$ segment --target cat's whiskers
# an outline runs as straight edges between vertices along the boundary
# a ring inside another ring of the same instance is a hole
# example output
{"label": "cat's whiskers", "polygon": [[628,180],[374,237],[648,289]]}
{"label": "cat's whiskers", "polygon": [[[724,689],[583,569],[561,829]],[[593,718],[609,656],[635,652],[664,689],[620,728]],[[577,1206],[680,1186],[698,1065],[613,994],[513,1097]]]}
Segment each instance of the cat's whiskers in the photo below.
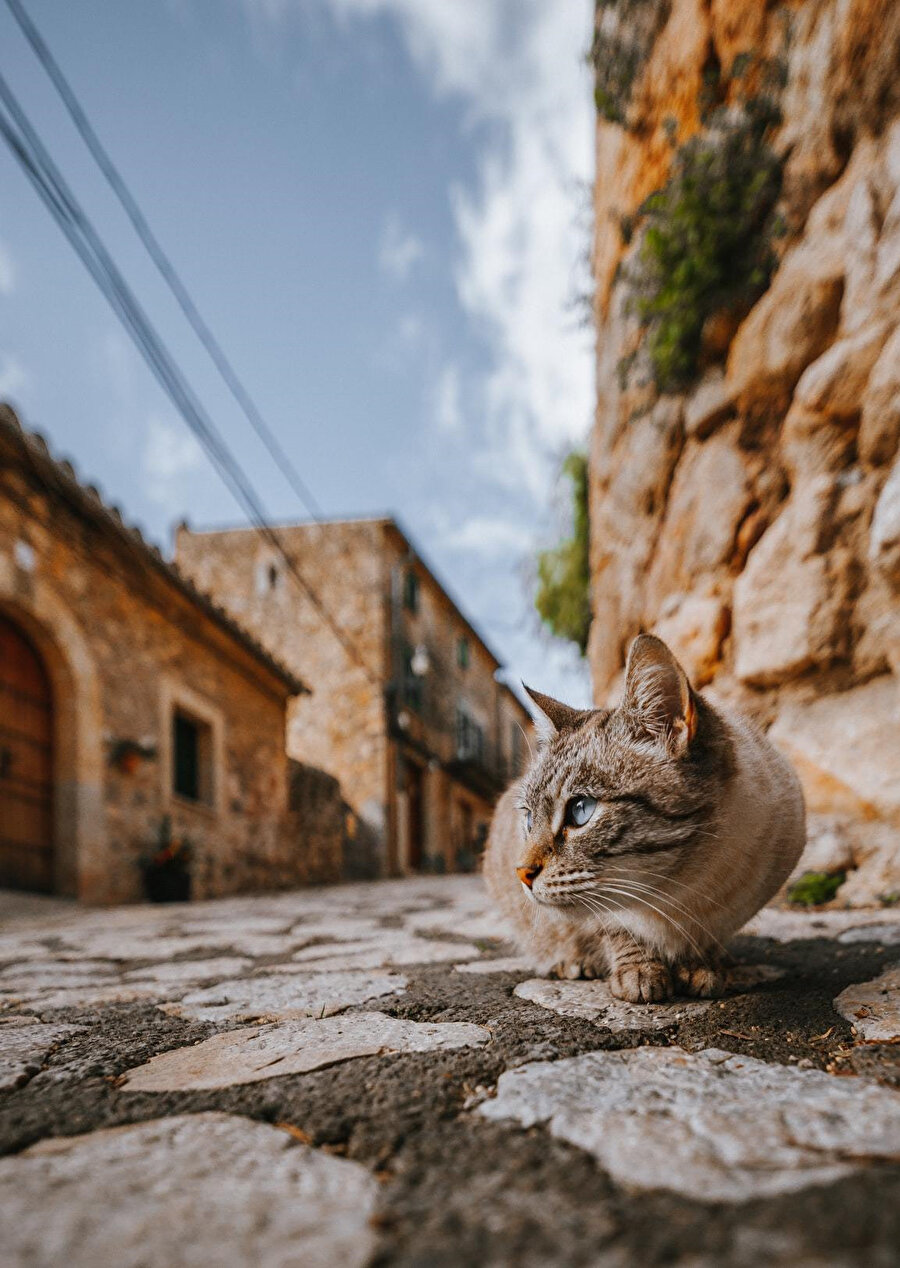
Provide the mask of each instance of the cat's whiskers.
{"label": "cat's whiskers", "polygon": [[534,752],[529,735],[517,718],[516,723],[524,738],[528,747],[530,757],[533,762],[534,759]]}
{"label": "cat's whiskers", "polygon": [[[607,911],[607,913],[612,919],[616,920],[620,928],[626,935],[632,943],[641,958],[644,956],[644,950],[636,939],[620,916],[617,916],[614,911]],[[618,910],[628,914],[628,910],[624,905],[617,903],[607,895],[603,895],[608,903],[613,903]]]}
{"label": "cat's whiskers", "polygon": [[672,915],[663,911],[641,895],[625,889],[617,889],[611,890],[607,887],[603,892],[604,897],[611,892],[633,900],[645,906],[655,912],[670,924],[687,941],[696,952],[701,961],[705,961],[706,955],[696,941]]}
{"label": "cat's whiskers", "polygon": [[[653,876],[679,886],[684,896],[696,897],[701,901],[706,902],[723,910],[728,911],[727,905],[716,899],[704,890],[698,889],[695,885],[691,885],[677,877],[641,866],[641,876]],[[619,879],[631,879],[630,874]]]}
{"label": "cat's whiskers", "polygon": [[[613,877],[615,883],[641,889],[648,893],[673,906],[694,926],[721,949],[723,953],[727,954],[727,949],[703,922],[690,909],[679,903],[669,895],[653,887],[644,885],[640,882],[629,880],[616,881]],[[639,898],[635,893],[632,897]]]}
{"label": "cat's whiskers", "polygon": [[[702,930],[710,936],[712,936],[709,930],[704,927],[695,912],[675,898],[668,892],[661,888],[636,879],[627,875],[612,875],[608,878],[617,884],[626,884],[641,889],[662,899],[676,907],[692,920],[699,925]],[[698,897],[703,901],[702,895],[688,893],[684,893],[684,897]],[[709,899],[710,903],[716,900]],[[721,906],[720,902],[714,905]]]}

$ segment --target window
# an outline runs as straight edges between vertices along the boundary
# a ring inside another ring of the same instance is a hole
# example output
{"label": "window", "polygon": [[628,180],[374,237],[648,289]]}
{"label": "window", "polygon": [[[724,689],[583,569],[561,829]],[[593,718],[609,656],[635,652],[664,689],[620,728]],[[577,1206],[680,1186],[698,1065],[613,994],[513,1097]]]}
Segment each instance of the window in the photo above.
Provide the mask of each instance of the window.
{"label": "window", "polygon": [[456,649],[457,653],[457,664],[459,668],[464,670],[468,668],[470,663],[470,646],[468,638],[464,637],[459,637],[457,641]]}
{"label": "window", "polygon": [[282,579],[282,572],[277,560],[268,553],[257,561],[254,574],[256,595],[263,598],[278,591],[281,587]]}
{"label": "window", "polygon": [[172,789],[176,795],[193,802],[212,805],[212,742],[211,727],[177,708],[172,717]]}
{"label": "window", "polygon": [[458,705],[456,716],[456,738],[457,758],[462,761],[482,761],[484,757],[485,737],[483,728],[472,718],[464,707]]}
{"label": "window", "polygon": [[403,603],[405,608],[412,613],[417,613],[419,609],[419,580],[417,575],[414,570],[408,569],[405,574],[404,578],[403,593]]}

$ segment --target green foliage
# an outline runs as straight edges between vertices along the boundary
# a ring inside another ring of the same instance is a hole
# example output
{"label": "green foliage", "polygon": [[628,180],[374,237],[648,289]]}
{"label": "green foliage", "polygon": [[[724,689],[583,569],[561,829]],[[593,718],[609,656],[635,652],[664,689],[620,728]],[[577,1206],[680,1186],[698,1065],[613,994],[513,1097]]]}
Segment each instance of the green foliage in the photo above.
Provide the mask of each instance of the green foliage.
{"label": "green foliage", "polygon": [[535,599],[535,606],[544,624],[558,637],[574,642],[583,655],[586,651],[590,624],[589,571],[588,465],[585,454],[574,452],[567,455],[561,472],[571,482],[573,534],[558,545],[540,552],[537,562],[538,583]]}
{"label": "green foliage", "polygon": [[775,205],[781,187],[781,163],[767,143],[767,134],[777,115],[769,101],[762,97],[737,109],[715,111],[708,130],[688,140],[676,153],[669,182],[646,200],[641,210],[645,218],[644,234],[630,275],[635,309],[648,331],[648,351],[657,385],[661,391],[678,391],[696,375],[705,321],[715,312],[748,308],[767,286],[775,261],[773,242],[777,229]]}
{"label": "green foliage", "polygon": [[597,0],[594,36],[588,60],[594,72],[594,98],[598,114],[608,121],[624,126],[633,86],[670,11],[670,0]]}
{"label": "green foliage", "polygon": [[788,888],[787,897],[791,904],[810,907],[821,905],[833,899],[837,891],[847,878],[844,871],[833,874],[818,872],[807,872]]}

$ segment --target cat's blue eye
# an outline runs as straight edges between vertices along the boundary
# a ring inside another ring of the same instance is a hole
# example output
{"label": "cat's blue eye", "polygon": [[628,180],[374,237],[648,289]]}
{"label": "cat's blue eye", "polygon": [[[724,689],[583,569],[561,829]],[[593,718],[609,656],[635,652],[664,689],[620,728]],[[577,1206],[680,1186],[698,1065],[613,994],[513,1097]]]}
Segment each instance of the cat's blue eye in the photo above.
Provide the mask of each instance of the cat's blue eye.
{"label": "cat's blue eye", "polygon": [[530,809],[525,809],[524,814],[526,832],[530,833],[533,825],[533,817]]}
{"label": "cat's blue eye", "polygon": [[567,805],[565,815],[565,821],[569,826],[580,827],[588,823],[595,811],[597,804],[597,799],[584,795],[570,799]]}

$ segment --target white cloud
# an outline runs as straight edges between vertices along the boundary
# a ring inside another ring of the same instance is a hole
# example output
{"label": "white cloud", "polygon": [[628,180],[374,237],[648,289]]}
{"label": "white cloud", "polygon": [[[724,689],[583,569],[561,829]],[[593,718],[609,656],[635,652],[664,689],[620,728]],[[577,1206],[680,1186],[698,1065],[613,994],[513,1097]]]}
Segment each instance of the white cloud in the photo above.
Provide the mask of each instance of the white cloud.
{"label": "white cloud", "polygon": [[157,415],[150,415],[142,456],[142,467],[145,491],[148,498],[172,512],[182,508],[184,500],[181,482],[184,477],[195,472],[203,466],[203,454],[195,438],[180,426],[170,422]]}
{"label": "white cloud", "polygon": [[7,247],[0,241],[0,295],[9,295],[14,292],[16,281],[16,268],[12,257]]}
{"label": "white cloud", "polygon": [[[447,190],[460,248],[452,272],[459,304],[487,354],[478,373],[450,366],[442,349],[433,350],[432,416],[464,450],[475,487],[492,483],[509,491],[509,500],[498,490],[497,506],[525,503],[536,525],[549,504],[562,452],[585,439],[593,411],[593,337],[575,324],[571,300],[588,289],[586,207],[593,170],[594,112],[590,78],[584,55],[590,45],[594,0],[242,0],[259,21],[329,13],[356,35],[368,19],[392,19],[423,82],[434,97],[452,96],[462,107],[475,160],[475,178]],[[493,520],[489,495],[487,516],[434,527],[438,550],[470,561],[464,569],[467,600],[490,636],[502,637],[510,663],[538,685],[578,704],[590,701],[586,667],[571,647],[534,638],[536,620],[515,567],[503,567],[503,559],[523,559],[529,547],[513,525]]]}
{"label": "white cloud", "polygon": [[532,543],[529,534],[518,524],[498,517],[476,516],[462,522],[446,532],[443,543],[446,549],[464,551],[487,557],[498,555],[505,556],[520,554],[529,549]]}
{"label": "white cloud", "polygon": [[[472,123],[489,125],[474,133],[479,148],[477,185],[450,191],[461,249],[455,278],[460,305],[486,335],[491,366],[472,389],[480,394],[485,431],[481,444],[483,469],[543,497],[549,490],[560,450],[584,438],[592,418],[593,348],[590,333],[577,329],[569,308],[585,269],[584,192],[592,176],[594,111],[585,54],[590,41],[593,0],[318,0],[342,23],[379,17],[393,18],[417,68],[435,96],[454,95],[464,102]],[[298,0],[243,0],[256,19],[276,21],[309,8]],[[401,267],[413,267],[414,245],[397,255]]]}
{"label": "white cloud", "polygon": [[589,0],[346,0],[328,0],[343,18],[381,13],[395,16],[414,61],[437,93],[454,93],[464,98],[473,119],[495,125],[483,130],[477,187],[452,190],[454,213],[462,251],[455,278],[461,306],[487,335],[492,365],[478,385],[486,427],[480,463],[482,470],[544,496],[549,489],[560,449],[583,438],[590,424],[593,392],[593,349],[590,334],[576,329],[569,307],[587,249],[578,225],[593,162],[593,104],[583,55],[589,43],[592,11]]}
{"label": "white cloud", "polygon": [[397,216],[390,216],[387,221],[379,248],[378,258],[381,269],[395,280],[401,282],[407,279],[415,267],[423,258],[425,251],[423,243],[413,234],[404,230]]}
{"label": "white cloud", "polygon": [[461,402],[461,388],[459,371],[455,365],[448,365],[441,372],[438,377],[434,394],[434,420],[439,430],[446,433],[458,433],[462,427],[463,417]]}
{"label": "white cloud", "polygon": [[28,376],[21,362],[14,354],[0,353],[0,399],[4,399],[17,396],[27,386]]}

